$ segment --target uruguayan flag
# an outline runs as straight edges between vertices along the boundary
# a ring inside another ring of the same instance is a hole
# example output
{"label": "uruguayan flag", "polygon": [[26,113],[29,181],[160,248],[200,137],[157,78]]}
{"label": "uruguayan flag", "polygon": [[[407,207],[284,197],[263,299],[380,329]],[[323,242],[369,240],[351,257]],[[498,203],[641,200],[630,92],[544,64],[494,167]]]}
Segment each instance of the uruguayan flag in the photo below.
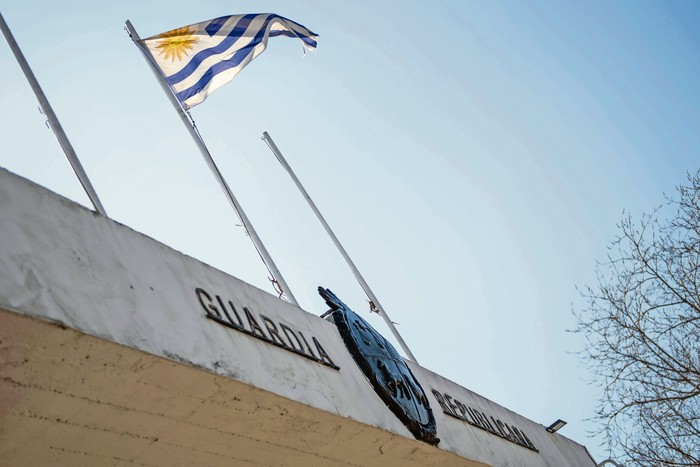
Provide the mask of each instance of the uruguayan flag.
{"label": "uruguayan flag", "polygon": [[154,36],[139,41],[159,68],[178,100],[188,109],[204,101],[209,94],[234,78],[244,67],[266,49],[268,37],[282,35],[299,38],[307,49],[312,50],[317,46],[317,35],[298,23],[274,14],[249,14],[227,16],[179,28]]}

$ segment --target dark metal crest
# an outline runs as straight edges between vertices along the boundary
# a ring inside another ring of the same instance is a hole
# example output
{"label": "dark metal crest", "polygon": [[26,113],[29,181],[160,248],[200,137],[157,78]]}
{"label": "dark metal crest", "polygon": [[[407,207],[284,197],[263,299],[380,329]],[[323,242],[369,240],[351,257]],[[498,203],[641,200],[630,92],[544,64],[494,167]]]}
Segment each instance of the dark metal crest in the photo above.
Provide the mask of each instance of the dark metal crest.
{"label": "dark metal crest", "polygon": [[362,318],[354,312],[329,290],[319,287],[318,291],[331,308],[329,318],[336,325],[351,355],[376,392],[389,408],[406,426],[416,438],[436,446],[441,441],[437,438],[436,422],[425,393],[408,366],[392,345]]}

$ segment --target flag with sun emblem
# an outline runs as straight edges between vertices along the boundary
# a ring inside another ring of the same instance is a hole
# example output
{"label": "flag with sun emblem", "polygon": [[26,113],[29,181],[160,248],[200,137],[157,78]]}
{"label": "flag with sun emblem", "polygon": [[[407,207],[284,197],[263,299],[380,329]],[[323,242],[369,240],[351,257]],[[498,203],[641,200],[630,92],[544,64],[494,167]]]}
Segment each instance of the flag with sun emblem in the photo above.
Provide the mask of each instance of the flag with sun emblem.
{"label": "flag with sun emblem", "polygon": [[299,38],[306,49],[312,50],[316,48],[318,36],[300,24],[280,16],[270,13],[226,16],[176,29],[138,41],[163,75],[165,80],[181,104],[188,109],[204,101],[210,93],[232,80],[244,67],[265,50],[269,37],[282,35]]}

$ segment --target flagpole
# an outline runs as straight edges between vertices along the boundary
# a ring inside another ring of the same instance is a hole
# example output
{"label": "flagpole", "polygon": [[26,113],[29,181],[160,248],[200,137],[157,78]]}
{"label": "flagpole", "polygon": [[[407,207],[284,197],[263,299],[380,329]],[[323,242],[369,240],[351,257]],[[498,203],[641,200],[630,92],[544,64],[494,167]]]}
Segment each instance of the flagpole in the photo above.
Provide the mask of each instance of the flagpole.
{"label": "flagpole", "polygon": [[103,216],[107,217],[106,212],[98,197],[71,144],[49,102],[13,36],[1,13],[0,14],[0,28],[32,89],[39,102],[40,107],[47,118],[50,127],[54,133],[67,158],[96,211]]}
{"label": "flagpole", "polygon": [[165,93],[172,104],[194,140],[206,162],[243,225],[246,232],[251,239],[258,253],[272,276],[272,281],[278,289],[280,296],[284,295],[293,305],[300,306],[273,260],[266,249],[240,204],[229,187],[213,159],[189,113],[185,110],[168,85],[154,63],[138,43],[140,37],[128,19],[125,24],[129,35],[142,53]]}
{"label": "flagpole", "polygon": [[370,300],[370,311],[377,311],[384,320],[405,353],[411,360],[417,363],[416,359],[399,333],[375,295],[357,268],[315,204],[289,165],[268,133],[264,131],[262,138],[267,144],[283,167],[288,173],[326,231],[350,268],[354,276]]}

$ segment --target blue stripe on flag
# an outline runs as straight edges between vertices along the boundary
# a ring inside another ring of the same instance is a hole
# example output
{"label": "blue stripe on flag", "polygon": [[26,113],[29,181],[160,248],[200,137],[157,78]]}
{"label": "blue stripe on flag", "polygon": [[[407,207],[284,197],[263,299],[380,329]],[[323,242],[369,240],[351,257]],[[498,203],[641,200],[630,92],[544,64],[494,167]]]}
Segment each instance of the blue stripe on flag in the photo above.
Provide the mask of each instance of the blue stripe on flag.
{"label": "blue stripe on flag", "polygon": [[250,14],[242,17],[226,38],[221,42],[215,46],[201,51],[194,55],[185,67],[176,73],[166,78],[168,84],[172,86],[185,79],[196,70],[203,61],[213,55],[220,54],[232,47],[239,38],[243,35],[254,18],[259,15],[254,14]]}
{"label": "blue stripe on flag", "polygon": [[[315,40],[310,37],[298,32],[292,31],[283,30],[283,31],[270,31],[270,37],[275,37],[281,35],[294,38],[298,38],[308,45],[313,48],[317,48],[318,44],[316,40]],[[316,33],[310,33],[314,35]],[[297,23],[291,22],[295,24]]]}
{"label": "blue stripe on flag", "polygon": [[230,16],[225,16],[221,17],[211,20],[209,24],[205,27],[205,31],[207,32],[210,37],[215,35],[218,32],[228,19],[232,17],[232,15],[228,15]]}

